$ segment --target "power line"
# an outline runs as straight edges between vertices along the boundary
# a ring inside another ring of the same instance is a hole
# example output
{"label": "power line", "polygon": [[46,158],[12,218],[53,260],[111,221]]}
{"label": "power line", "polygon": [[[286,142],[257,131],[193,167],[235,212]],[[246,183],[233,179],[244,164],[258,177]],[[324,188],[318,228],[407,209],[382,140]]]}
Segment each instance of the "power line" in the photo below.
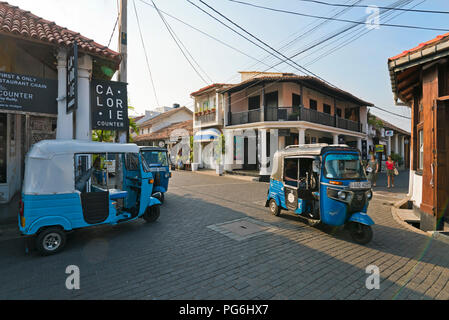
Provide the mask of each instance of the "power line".
{"label": "power line", "polygon": [[411,120],[411,117],[409,117],[395,113],[385,109],[381,108],[377,106],[371,106],[369,107],[375,108],[388,113],[392,115],[393,115],[403,118],[410,120]]}
{"label": "power line", "polygon": [[[278,12],[296,15],[305,17],[309,17],[319,19],[330,20],[334,21],[347,22],[356,24],[369,25],[373,25],[368,22],[363,22],[351,20],[334,18],[328,17],[319,16],[296,12],[287,10],[279,9],[268,7],[258,5],[237,0],[228,0],[230,1],[252,7]],[[447,32],[449,29],[437,28],[424,27],[418,26],[407,25],[387,24],[379,23],[378,26],[391,27],[401,28],[414,29],[425,30],[438,31],[442,31]]]}
{"label": "power line", "polygon": [[[111,34],[110,39],[109,39],[107,47],[109,47],[111,42],[117,26],[118,25],[118,21],[119,19],[120,13],[118,12],[116,20],[114,25],[113,30]],[[117,8],[118,6],[118,0],[117,2]]]}
{"label": "power line", "polygon": [[[375,29],[371,29],[365,30],[362,26],[358,25],[356,27],[360,27],[359,30],[355,30],[347,35],[353,34],[349,39],[345,40],[340,44],[338,44],[324,53],[317,57],[312,61],[305,64],[308,66],[313,64],[329,55],[334,53],[355,41],[361,37],[374,30]],[[389,12],[387,10],[381,13],[381,17],[386,17],[395,12]],[[343,39],[346,35],[343,36],[336,40],[329,43],[322,48],[326,47]],[[406,12],[403,11],[385,21],[390,21]],[[412,7],[413,8],[423,3],[428,0],[424,0],[417,4]],[[403,4],[405,5],[410,4],[413,0],[411,1],[405,1],[409,3]],[[307,55],[302,58],[305,58],[313,54],[313,53]],[[399,4],[395,6],[403,5]],[[363,28],[363,30],[360,29]]]}
{"label": "power line", "polygon": [[[260,60],[252,56],[233,46],[228,44],[225,42],[207,33],[196,27],[160,9],[159,10],[160,12],[169,17],[177,21],[206,36],[214,40],[231,49],[245,56],[268,66],[269,65]],[[138,0],[141,2],[145,4],[154,8],[155,8],[153,5],[142,0]]]}
{"label": "power line", "polygon": [[[393,7],[374,6],[358,5],[353,5],[353,7],[366,8],[375,7],[380,9],[389,10],[399,11],[410,12],[424,13],[439,14],[449,14],[449,11],[428,10],[414,9],[393,8]],[[330,3],[322,1],[314,0],[297,0],[299,1],[312,3],[316,3],[322,5],[338,7],[350,7],[350,5],[334,3]]]}
{"label": "power line", "polygon": [[204,71],[199,67],[198,63],[194,60],[192,56],[186,48],[182,43],[171,28],[168,23],[162,15],[158,8],[155,4],[153,0],[151,0],[152,3],[157,12],[164,24],[172,38],[187,61],[194,70],[197,75],[207,84],[209,84],[208,83],[201,74],[192,63],[189,59],[186,54],[181,47],[180,44],[178,44],[181,43],[184,48],[187,52],[188,54],[197,65],[204,73],[209,79],[210,79]]}
{"label": "power line", "polygon": [[[277,56],[273,53],[267,50],[241,34],[225,24],[220,20],[215,17],[202,9],[201,10],[206,13],[213,18],[226,26],[246,39],[261,48],[265,51],[271,54],[279,59],[283,62],[287,63],[287,59],[299,68],[292,66],[296,69],[306,74],[310,74],[326,83],[331,86],[333,86],[332,84],[300,65],[269,45],[265,42],[261,40],[245,29],[225,16],[217,10],[212,7],[206,3],[202,0],[198,0],[203,4],[240,29],[264,45],[269,48],[274,52],[281,56],[286,60],[283,60]],[[194,5],[199,8],[196,4],[193,4],[190,0],[186,0],[190,3]]]}
{"label": "power line", "polygon": [[[324,25],[330,22],[329,20],[325,20],[327,21],[322,21],[313,27],[307,29],[307,30],[303,31],[303,27],[301,30],[302,32],[292,40],[283,45],[278,49],[279,51],[284,49],[300,39],[309,36],[314,32]],[[331,17],[335,17],[339,16],[349,10],[350,10],[350,8],[346,8],[339,11]],[[354,5],[355,4],[359,3],[364,0],[357,0],[351,5],[347,5],[350,7]],[[263,60],[267,60],[272,55],[269,55],[262,58]],[[305,28],[311,26],[315,23],[314,22],[310,22],[312,23],[307,24]],[[249,68],[251,68],[257,65],[257,63],[253,63]],[[348,0],[346,3],[350,2],[352,0]],[[295,32],[296,35],[300,32]]]}
{"label": "power line", "polygon": [[150,66],[148,57],[147,52],[142,34],[140,23],[136,8],[135,1],[133,0],[133,4],[137,22],[139,32],[141,41],[145,56],[147,66],[149,73],[152,86],[154,95],[157,105],[159,105],[159,101],[158,100],[154,83]]}

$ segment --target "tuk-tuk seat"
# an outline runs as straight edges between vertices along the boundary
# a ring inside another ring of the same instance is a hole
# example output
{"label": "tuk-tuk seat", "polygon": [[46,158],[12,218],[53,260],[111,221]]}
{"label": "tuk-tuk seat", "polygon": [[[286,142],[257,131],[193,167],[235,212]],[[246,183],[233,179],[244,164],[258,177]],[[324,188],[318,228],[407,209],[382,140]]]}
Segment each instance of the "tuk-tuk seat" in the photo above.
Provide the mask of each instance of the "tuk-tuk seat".
{"label": "tuk-tuk seat", "polygon": [[129,192],[121,190],[115,189],[109,189],[109,196],[111,200],[121,199],[126,197],[128,193]]}

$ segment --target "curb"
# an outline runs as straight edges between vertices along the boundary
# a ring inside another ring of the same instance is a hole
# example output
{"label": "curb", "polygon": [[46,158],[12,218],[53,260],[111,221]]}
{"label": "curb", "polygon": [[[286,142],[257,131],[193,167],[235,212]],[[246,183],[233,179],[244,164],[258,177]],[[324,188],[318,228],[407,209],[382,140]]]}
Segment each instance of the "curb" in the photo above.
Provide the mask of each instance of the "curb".
{"label": "curb", "polygon": [[418,229],[412,226],[400,218],[397,213],[397,209],[405,203],[409,201],[411,197],[407,197],[393,204],[391,208],[392,215],[395,221],[404,227],[416,233],[427,236],[427,237],[431,237],[428,232]]}
{"label": "curb", "polygon": [[438,231],[428,231],[428,233],[431,237],[435,239],[446,243],[449,244],[449,236],[447,235],[445,235]]}
{"label": "curb", "polygon": [[228,174],[224,173],[221,175],[219,175],[212,171],[202,171],[198,170],[196,171],[191,171],[189,172],[195,173],[212,176],[215,177],[222,177],[233,178],[248,181],[253,181],[258,182],[259,180],[259,178],[257,177],[240,175]]}

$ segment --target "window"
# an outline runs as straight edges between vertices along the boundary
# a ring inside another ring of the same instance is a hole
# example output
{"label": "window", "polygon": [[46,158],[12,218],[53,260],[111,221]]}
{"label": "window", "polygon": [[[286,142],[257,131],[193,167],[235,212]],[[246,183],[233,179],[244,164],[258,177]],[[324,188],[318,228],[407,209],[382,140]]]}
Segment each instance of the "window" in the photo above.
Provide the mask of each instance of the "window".
{"label": "window", "polygon": [[423,134],[423,130],[419,130],[418,133],[418,170],[423,170],[423,157],[424,151]]}
{"label": "window", "polygon": [[336,113],[338,117],[342,117],[342,109],[340,108],[336,108]]}
{"label": "window", "polygon": [[253,96],[248,98],[248,110],[252,110],[259,109],[260,107],[260,96]]}
{"label": "window", "polygon": [[331,114],[331,106],[327,104],[323,104],[323,112],[329,114]]}
{"label": "window", "polygon": [[168,166],[168,161],[167,152],[163,151],[151,151],[147,150],[141,152],[145,160],[147,165],[150,167],[155,167]]}
{"label": "window", "polygon": [[317,101],[312,99],[310,99],[309,104],[310,109],[315,110],[317,110]]}
{"label": "window", "polygon": [[330,154],[325,157],[325,174],[326,178],[333,179],[362,179],[366,178],[359,156],[356,154]]}
{"label": "window", "polygon": [[292,94],[292,106],[300,106],[301,104],[301,96],[296,94]]}

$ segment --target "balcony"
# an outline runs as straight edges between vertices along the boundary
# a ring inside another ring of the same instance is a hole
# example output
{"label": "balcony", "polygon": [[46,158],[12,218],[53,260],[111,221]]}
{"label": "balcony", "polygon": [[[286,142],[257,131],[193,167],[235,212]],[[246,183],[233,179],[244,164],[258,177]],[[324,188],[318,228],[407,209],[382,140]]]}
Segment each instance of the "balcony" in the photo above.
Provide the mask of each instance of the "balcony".
{"label": "balcony", "polygon": [[[364,132],[363,127],[361,123],[328,114],[307,108],[296,106],[294,107],[281,107],[277,108],[267,107],[265,110],[265,121],[305,121],[322,125],[339,128],[351,131],[360,132]],[[262,109],[257,109],[241,112],[232,112],[230,115],[230,121],[229,125],[236,125],[257,122],[261,122],[261,117]]]}
{"label": "balcony", "polygon": [[216,112],[210,112],[210,113],[199,115],[195,114],[195,120],[196,122],[200,122],[204,124],[207,123],[211,122],[215,122],[216,118]]}

